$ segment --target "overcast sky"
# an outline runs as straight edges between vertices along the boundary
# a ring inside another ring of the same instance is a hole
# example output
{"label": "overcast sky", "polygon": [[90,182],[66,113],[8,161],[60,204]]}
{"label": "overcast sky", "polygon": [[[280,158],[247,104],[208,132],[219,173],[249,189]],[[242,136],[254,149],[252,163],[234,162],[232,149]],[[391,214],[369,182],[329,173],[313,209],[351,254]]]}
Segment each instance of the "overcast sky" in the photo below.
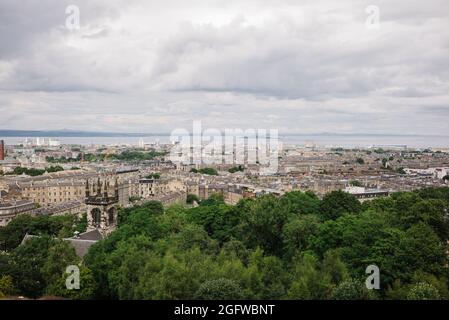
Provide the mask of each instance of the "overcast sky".
{"label": "overcast sky", "polygon": [[[165,0],[161,1],[135,0],[0,0],[0,129],[38,130],[63,129],[127,132],[169,132],[176,128],[191,128],[193,120],[202,120],[203,127],[230,128],[277,128],[283,133],[308,133],[327,132],[352,133],[449,134],[449,4],[447,0],[388,0],[383,1],[345,0],[334,1],[252,0]],[[80,10],[80,28],[72,31],[66,27],[66,6],[76,4]],[[379,29],[366,27],[367,5],[376,5],[380,10]]]}

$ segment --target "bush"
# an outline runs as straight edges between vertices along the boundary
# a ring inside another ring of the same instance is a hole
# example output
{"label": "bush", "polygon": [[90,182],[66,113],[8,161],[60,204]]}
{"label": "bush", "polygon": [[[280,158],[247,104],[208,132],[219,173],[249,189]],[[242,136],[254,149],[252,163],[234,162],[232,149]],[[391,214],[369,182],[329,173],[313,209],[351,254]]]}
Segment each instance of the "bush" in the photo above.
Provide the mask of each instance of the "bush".
{"label": "bush", "polygon": [[412,287],[407,295],[407,300],[439,300],[440,296],[438,290],[433,286],[427,283],[423,282],[419,283],[418,283]]}
{"label": "bush", "polygon": [[196,299],[205,300],[236,300],[243,299],[242,289],[240,287],[236,282],[228,279],[221,278],[216,280],[207,281],[202,284],[198,290],[195,295]]}
{"label": "bush", "polygon": [[373,298],[371,293],[362,282],[351,279],[341,283],[334,289],[332,294],[332,298],[336,300],[369,300]]}

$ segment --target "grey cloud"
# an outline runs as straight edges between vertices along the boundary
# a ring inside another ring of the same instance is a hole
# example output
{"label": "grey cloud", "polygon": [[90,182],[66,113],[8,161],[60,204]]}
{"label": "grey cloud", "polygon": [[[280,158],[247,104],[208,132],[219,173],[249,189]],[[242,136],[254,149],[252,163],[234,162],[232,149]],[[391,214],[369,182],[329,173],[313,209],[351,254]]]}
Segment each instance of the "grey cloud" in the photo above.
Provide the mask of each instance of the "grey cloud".
{"label": "grey cloud", "polygon": [[[375,1],[381,10],[381,28],[377,31],[367,30],[364,25],[366,17],[365,8],[371,1],[350,0],[334,2],[320,0],[299,2],[292,0],[168,1],[72,0],[13,1],[4,0],[0,4],[0,128],[62,128],[125,131],[168,131],[177,126],[187,127],[195,117],[209,126],[223,127],[276,127],[285,132],[332,132],[400,132],[407,130],[422,133],[445,133],[449,117],[445,107],[449,104],[449,60],[448,7],[443,0],[417,1]],[[82,29],[73,33],[64,28],[65,8],[69,4],[78,4],[81,10]]]}

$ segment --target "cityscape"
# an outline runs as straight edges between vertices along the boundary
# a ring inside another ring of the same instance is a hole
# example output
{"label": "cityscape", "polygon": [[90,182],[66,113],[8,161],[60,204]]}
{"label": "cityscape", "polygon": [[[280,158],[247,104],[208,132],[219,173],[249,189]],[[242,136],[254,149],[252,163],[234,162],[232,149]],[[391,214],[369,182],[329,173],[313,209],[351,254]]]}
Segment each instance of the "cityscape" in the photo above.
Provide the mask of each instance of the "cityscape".
{"label": "cityscape", "polygon": [[[0,39],[5,45],[0,48],[0,300],[171,300],[168,312],[172,317],[211,318],[216,314],[271,316],[282,307],[281,301],[324,300],[449,300],[449,99],[447,3],[431,0],[429,5],[414,0],[362,5],[350,0],[337,5],[323,0],[313,2],[212,1],[210,5],[194,0],[190,6],[180,1],[129,4],[123,1],[45,1],[42,6],[18,4],[10,0],[0,3]],[[227,301],[221,311],[201,302]],[[414,53],[418,44],[425,49],[418,58]],[[17,40],[4,30],[17,31]],[[27,15],[36,11],[35,21]]]}

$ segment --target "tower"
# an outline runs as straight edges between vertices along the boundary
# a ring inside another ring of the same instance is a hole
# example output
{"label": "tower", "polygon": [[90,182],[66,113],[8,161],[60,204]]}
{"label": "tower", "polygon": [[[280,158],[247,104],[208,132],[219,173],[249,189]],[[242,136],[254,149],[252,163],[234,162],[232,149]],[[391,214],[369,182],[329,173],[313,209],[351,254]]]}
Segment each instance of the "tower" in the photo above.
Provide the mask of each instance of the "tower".
{"label": "tower", "polygon": [[85,193],[85,203],[87,206],[87,223],[88,221],[87,231],[95,230],[96,228],[104,237],[116,229],[117,223],[118,190],[118,182],[116,178],[115,183],[114,190],[110,190],[109,182],[106,178],[103,182],[98,177],[97,183],[93,182],[91,187],[88,179],[86,180]]}

